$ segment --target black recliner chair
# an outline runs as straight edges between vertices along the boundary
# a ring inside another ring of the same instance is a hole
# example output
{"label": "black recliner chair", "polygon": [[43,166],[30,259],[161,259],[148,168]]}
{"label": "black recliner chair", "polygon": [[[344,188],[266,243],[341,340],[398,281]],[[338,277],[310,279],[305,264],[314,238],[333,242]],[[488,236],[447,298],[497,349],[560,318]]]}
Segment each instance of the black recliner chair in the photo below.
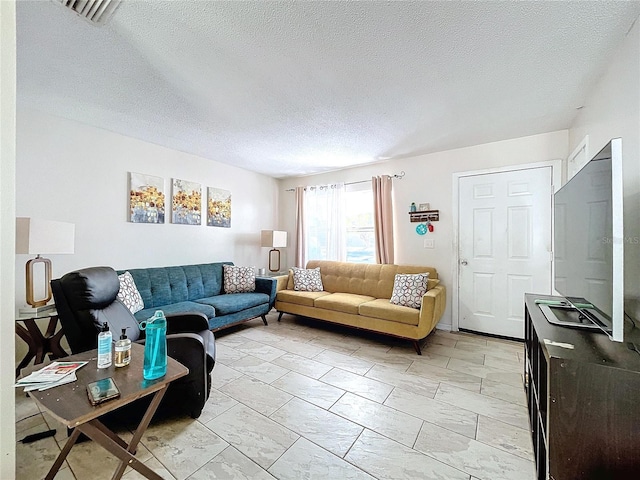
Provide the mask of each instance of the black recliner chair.
{"label": "black recliner chair", "polygon": [[[58,279],[50,281],[59,318],[72,353],[78,353],[97,348],[98,327],[107,322],[115,340],[119,338],[122,328],[127,328],[127,336],[133,341],[144,344],[144,332],[139,330],[138,323],[127,307],[117,297],[120,285],[117,273],[111,267],[92,267],[71,272]],[[189,374],[171,384],[160,405],[159,412],[174,414],[185,413],[194,418],[198,418],[209,395],[211,384],[211,372],[215,363],[215,339],[208,327],[208,321],[204,315],[197,313],[178,315],[167,315],[167,354],[184,365],[189,369]]]}

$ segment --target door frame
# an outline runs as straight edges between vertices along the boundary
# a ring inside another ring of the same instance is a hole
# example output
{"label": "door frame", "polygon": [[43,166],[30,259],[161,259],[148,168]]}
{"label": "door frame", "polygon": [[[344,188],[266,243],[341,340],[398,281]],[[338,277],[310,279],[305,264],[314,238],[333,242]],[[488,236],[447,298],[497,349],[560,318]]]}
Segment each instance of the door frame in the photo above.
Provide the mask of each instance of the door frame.
{"label": "door frame", "polygon": [[[458,306],[459,296],[459,214],[459,180],[464,177],[474,176],[497,173],[504,173],[538,168],[551,167],[552,195],[562,184],[562,177],[563,159],[555,159],[547,161],[490,168],[470,171],[456,172],[452,173],[452,190],[453,194],[452,209],[453,238],[452,273],[452,308],[451,331],[459,331],[459,310]],[[553,219],[553,202],[552,204],[551,218]]]}

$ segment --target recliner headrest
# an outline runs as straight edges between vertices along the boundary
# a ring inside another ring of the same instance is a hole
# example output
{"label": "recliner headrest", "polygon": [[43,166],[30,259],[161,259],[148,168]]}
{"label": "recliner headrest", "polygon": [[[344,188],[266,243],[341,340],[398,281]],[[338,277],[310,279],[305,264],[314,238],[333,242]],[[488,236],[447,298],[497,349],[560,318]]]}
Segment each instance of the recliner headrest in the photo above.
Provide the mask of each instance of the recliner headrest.
{"label": "recliner headrest", "polygon": [[94,267],[82,269],[65,274],[60,280],[61,285],[64,291],[68,301],[75,309],[101,309],[111,304],[116,298],[120,288],[120,283],[117,274],[113,268],[104,266],[106,267]]}

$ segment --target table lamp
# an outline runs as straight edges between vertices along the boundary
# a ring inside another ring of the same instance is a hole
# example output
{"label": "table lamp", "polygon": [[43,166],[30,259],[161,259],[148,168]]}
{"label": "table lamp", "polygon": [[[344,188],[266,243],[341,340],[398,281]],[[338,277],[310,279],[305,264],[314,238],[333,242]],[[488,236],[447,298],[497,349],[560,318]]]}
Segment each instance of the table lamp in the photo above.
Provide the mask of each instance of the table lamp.
{"label": "table lamp", "polygon": [[287,231],[263,230],[261,232],[261,246],[272,248],[269,252],[269,270],[272,272],[276,272],[280,270],[280,252],[277,248],[282,248],[287,246]]}
{"label": "table lamp", "polygon": [[[47,309],[46,305],[52,298],[50,283],[52,275],[51,261],[40,254],[74,254],[74,243],[75,225],[71,223],[45,220],[25,217],[16,217],[16,254],[35,254],[36,257],[27,261],[25,268],[26,290],[26,303],[31,306],[34,315]],[[34,299],[34,265],[42,262],[45,270],[44,274],[45,278],[44,290],[46,297],[38,299]]]}

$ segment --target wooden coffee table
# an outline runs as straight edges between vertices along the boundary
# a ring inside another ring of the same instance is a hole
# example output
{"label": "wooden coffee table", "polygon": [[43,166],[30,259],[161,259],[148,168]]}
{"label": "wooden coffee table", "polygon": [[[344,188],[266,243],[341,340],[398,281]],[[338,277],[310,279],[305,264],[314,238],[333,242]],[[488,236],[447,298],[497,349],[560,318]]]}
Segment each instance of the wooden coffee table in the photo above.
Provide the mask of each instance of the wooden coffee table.
{"label": "wooden coffee table", "polygon": [[[168,358],[167,372],[164,377],[151,381],[144,380],[142,374],[143,366],[144,346],[132,343],[132,359],[130,365],[120,368],[97,369],[96,362],[97,352],[94,350],[60,359],[62,361],[86,361],[90,362],[76,372],[78,381],[43,391],[33,391],[29,393],[33,399],[59,421],[73,430],[46,477],[47,480],[53,479],[81,433],[83,433],[121,460],[112,478],[117,479],[121,478],[128,465],[147,478],[157,480],[163,479],[135,457],[136,448],[151,420],[170,383],[175,380],[188,374],[188,369],[172,358]],[[105,426],[99,419],[103,415],[126,405],[138,399],[153,394],[153,398],[129,443],[125,441]],[[92,407],[87,395],[86,385],[92,382],[111,376],[120,391],[120,397]]]}

